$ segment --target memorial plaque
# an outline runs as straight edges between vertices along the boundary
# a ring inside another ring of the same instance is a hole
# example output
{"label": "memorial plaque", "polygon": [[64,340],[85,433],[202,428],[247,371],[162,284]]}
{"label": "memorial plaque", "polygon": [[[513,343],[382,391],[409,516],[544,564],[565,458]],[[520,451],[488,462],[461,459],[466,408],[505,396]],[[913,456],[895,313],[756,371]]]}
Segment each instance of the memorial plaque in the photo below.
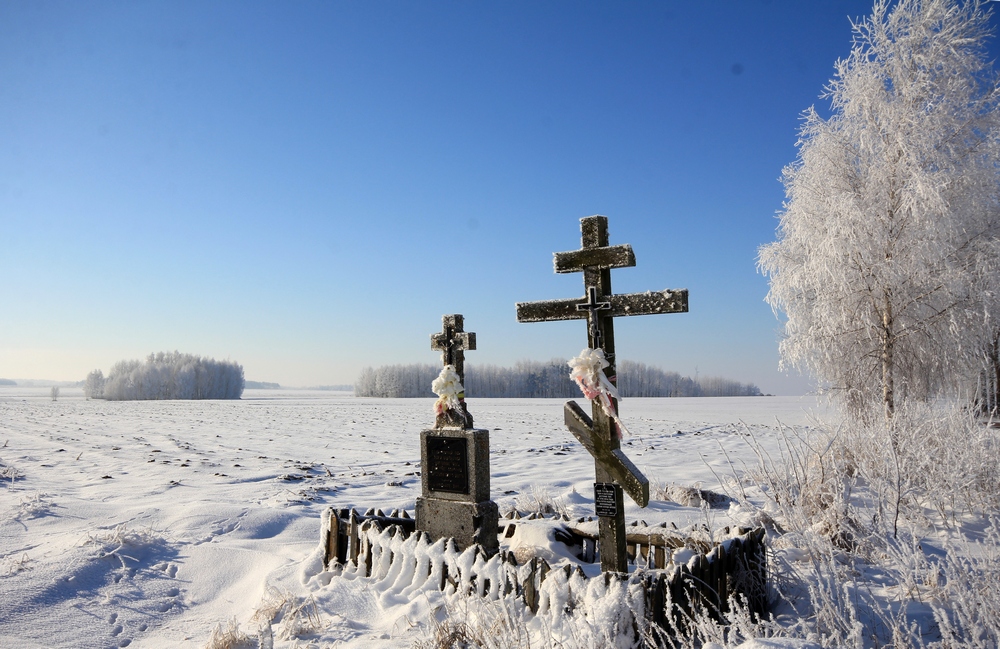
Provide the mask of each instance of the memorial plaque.
{"label": "memorial plaque", "polygon": [[463,494],[470,494],[470,488],[468,466],[468,441],[464,438],[440,437],[426,437],[427,461],[426,477],[429,490]]}
{"label": "memorial plaque", "polygon": [[594,483],[594,497],[596,513],[598,517],[615,517],[618,512],[616,492],[616,485],[612,483]]}

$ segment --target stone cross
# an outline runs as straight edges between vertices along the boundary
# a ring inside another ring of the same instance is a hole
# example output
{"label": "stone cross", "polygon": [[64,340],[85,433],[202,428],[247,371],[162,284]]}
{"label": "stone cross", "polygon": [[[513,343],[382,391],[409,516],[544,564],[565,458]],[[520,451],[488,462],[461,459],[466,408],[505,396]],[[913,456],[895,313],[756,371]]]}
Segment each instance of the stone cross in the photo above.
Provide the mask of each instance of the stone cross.
{"label": "stone cross", "polygon": [[[465,384],[464,363],[464,351],[476,349],[476,334],[472,332],[464,332],[464,317],[460,314],[442,315],[442,332],[431,334],[431,349],[442,352],[442,362],[444,366],[453,365],[460,381],[464,389]],[[471,430],[475,424],[464,400],[464,396],[460,396],[461,407],[459,411],[450,409],[438,415],[436,419],[435,427],[452,426],[457,426]]]}
{"label": "stone cross", "polygon": [[[452,538],[461,550],[477,544],[489,558],[498,552],[498,507],[490,498],[489,429],[475,429],[462,394],[459,408],[450,408],[437,415],[434,428],[421,431],[421,471],[422,495],[416,499],[416,528],[435,539]],[[461,314],[443,315],[443,332],[431,335],[431,350],[441,351],[443,365],[453,365],[464,387],[464,352],[476,349],[476,333],[463,331],[464,319]]]}
{"label": "stone cross", "polygon": [[[583,298],[516,303],[518,322],[537,322],[576,319],[588,320],[588,347],[603,349],[610,366],[603,370],[610,381],[616,383],[613,317],[688,312],[688,293],[686,289],[615,295],[611,289],[611,269],[636,266],[635,257],[630,244],[609,246],[607,216],[592,216],[581,219],[582,249],[554,254],[555,273],[583,272],[585,293]],[[570,401],[564,405],[565,424],[595,458],[595,506],[599,519],[599,543],[602,571],[627,573],[623,487],[639,506],[647,506],[649,498],[649,481],[622,452],[615,425],[596,401],[592,405],[592,417],[587,416],[577,403]],[[617,412],[617,400],[612,399],[612,409]]]}

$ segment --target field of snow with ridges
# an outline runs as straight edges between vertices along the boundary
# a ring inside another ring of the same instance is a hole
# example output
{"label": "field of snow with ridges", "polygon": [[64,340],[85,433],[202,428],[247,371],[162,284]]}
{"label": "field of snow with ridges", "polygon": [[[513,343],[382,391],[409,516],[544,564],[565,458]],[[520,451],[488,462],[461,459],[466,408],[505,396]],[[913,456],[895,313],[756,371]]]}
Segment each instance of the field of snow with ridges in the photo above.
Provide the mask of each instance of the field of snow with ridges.
{"label": "field of snow with ridges", "polygon": [[[0,388],[0,530],[0,645],[23,647],[203,647],[215,625],[235,619],[253,632],[252,616],[277,592],[315,599],[324,629],[312,636],[319,646],[339,641],[348,646],[408,647],[428,634],[427,621],[439,593],[401,602],[359,581],[315,574],[321,512],[328,506],[411,510],[420,491],[419,431],[433,424],[432,399],[360,399],[334,392],[247,390],[240,401],[163,401],[111,402],[84,399],[80,390],[65,389],[55,402],[44,388]],[[803,428],[819,406],[815,398],[625,399],[621,415],[632,433],[623,449],[656,487],[671,483],[719,490],[719,479],[756,462],[745,436],[749,433],[767,448],[779,438],[777,422]],[[593,515],[593,460],[562,424],[563,400],[469,399],[477,426],[491,430],[492,494],[502,513],[535,497],[554,499],[573,517]],[[707,511],[654,499],[644,510],[627,501],[626,519],[683,526],[703,521],[720,528],[731,523],[725,509]],[[275,647],[291,647],[310,638],[275,642]]]}

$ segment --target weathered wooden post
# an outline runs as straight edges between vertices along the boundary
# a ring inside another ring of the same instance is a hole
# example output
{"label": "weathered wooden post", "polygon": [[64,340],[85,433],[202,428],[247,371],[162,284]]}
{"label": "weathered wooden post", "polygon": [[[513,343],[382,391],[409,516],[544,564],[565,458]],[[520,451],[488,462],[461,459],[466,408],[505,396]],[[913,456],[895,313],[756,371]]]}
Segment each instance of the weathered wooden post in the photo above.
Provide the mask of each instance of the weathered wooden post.
{"label": "weathered wooden post", "polygon": [[[434,428],[421,431],[421,462],[422,496],[416,499],[416,528],[427,533],[433,538],[453,538],[461,550],[477,543],[490,557],[498,551],[498,507],[490,498],[489,430],[473,428],[473,420],[464,402],[464,393],[459,393],[459,407],[444,410],[437,415]],[[431,335],[431,349],[442,352],[442,362],[445,367],[452,366],[464,387],[464,351],[476,349],[475,333],[463,331],[464,319],[461,314],[443,316],[443,332]]]}
{"label": "weathered wooden post", "polygon": [[[635,266],[635,256],[630,244],[609,246],[607,217],[598,215],[581,219],[582,245],[580,250],[553,254],[555,273],[583,272],[585,293],[584,298],[516,303],[518,322],[538,322],[586,318],[588,325],[588,348],[602,349],[609,364],[604,373],[613,386],[616,382],[613,318],[617,316],[676,313],[688,312],[688,293],[686,289],[616,295],[611,290],[611,269]],[[623,488],[639,506],[647,506],[649,498],[648,480],[621,451],[615,424],[595,398],[590,418],[573,400],[565,404],[565,421],[570,430],[595,458],[595,507],[599,520],[599,544],[602,571],[627,573]],[[617,399],[611,399],[611,411],[617,414]]]}

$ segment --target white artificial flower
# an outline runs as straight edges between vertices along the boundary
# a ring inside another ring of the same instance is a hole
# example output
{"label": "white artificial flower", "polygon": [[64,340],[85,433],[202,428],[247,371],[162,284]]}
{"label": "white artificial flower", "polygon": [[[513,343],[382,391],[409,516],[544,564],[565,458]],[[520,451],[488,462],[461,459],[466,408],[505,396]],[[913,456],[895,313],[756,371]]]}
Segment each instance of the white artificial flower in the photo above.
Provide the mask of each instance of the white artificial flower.
{"label": "white artificial flower", "polygon": [[453,365],[445,365],[438,377],[432,383],[431,389],[439,397],[435,404],[435,414],[440,414],[446,410],[461,408],[461,401],[464,397],[464,387]]}

